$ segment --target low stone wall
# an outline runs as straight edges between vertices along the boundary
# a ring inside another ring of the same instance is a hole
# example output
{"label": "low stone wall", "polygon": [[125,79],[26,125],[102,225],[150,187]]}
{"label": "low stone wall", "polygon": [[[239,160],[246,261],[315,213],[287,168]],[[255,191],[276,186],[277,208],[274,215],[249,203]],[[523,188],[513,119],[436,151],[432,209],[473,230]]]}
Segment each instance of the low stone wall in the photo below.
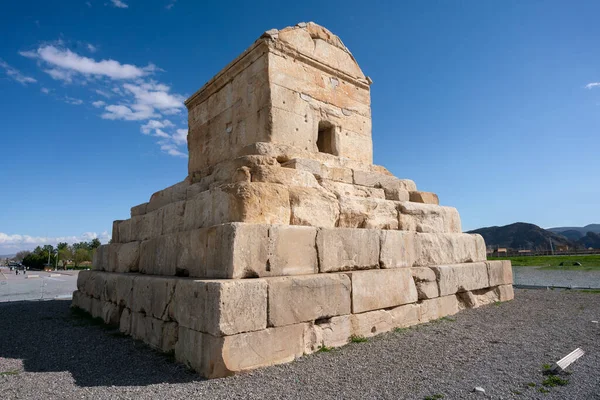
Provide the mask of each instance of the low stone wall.
{"label": "low stone wall", "polygon": [[394,329],[426,322],[457,313],[459,310],[512,299],[512,271],[509,261],[487,261],[426,267],[379,269],[251,279],[205,280],[175,277],[162,277],[133,273],[82,271],[78,279],[78,291],[74,292],[73,306],[80,308],[161,351],[174,353],[177,360],[188,365],[207,378],[220,377],[237,372],[290,361],[302,355],[317,351],[321,346],[334,347],[346,344],[351,336],[371,336]]}

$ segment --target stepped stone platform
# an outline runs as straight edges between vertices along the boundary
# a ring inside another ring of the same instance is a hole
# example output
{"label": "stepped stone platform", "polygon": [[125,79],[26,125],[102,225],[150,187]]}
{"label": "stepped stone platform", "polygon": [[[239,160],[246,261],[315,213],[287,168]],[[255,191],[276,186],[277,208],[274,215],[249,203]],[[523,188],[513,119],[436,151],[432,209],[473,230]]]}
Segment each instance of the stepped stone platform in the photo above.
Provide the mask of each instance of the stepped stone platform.
{"label": "stepped stone platform", "polygon": [[412,180],[395,178],[386,168],[372,164],[370,83],[339,38],[315,23],[301,23],[296,26],[265,32],[257,41],[185,102],[189,113],[189,173],[183,181],[153,194],[148,202],[131,208],[131,219],[113,222],[112,242],[96,249],[92,271],[81,271],[72,304],[159,350],[174,353],[176,358],[207,378],[222,377],[238,372],[289,361],[325,346],[343,346],[353,336],[369,337],[392,329],[431,321],[473,307],[513,299],[511,262],[486,260],[486,248],[482,236],[462,233],[459,214],[455,208],[440,205],[437,194],[419,191]]}

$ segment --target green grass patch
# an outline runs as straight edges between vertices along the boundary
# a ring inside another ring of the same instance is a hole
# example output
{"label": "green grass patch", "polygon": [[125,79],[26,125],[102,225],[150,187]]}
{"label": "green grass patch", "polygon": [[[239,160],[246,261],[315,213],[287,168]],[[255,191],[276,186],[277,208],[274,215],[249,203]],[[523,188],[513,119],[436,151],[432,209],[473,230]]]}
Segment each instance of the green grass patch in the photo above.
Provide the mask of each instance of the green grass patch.
{"label": "green grass patch", "polygon": [[407,332],[410,328],[405,328],[397,327],[392,330],[396,333],[403,333]]}
{"label": "green grass patch", "polygon": [[543,370],[546,371],[550,370],[552,367],[552,365],[548,364],[543,364],[542,367]]}
{"label": "green grass patch", "polygon": [[350,337],[350,342],[355,343],[361,343],[366,342],[369,340],[363,336],[357,335],[353,335],[351,336]]}
{"label": "green grass patch", "polygon": [[333,347],[324,346],[320,346],[317,352],[323,353],[324,352],[331,352],[333,349]]}
{"label": "green grass patch", "polygon": [[14,369],[12,370],[11,370],[0,372],[0,376],[9,376],[18,375],[20,370]]}
{"label": "green grass patch", "polygon": [[577,291],[583,293],[596,294],[600,294],[600,289],[581,289],[583,290],[579,290]]}
{"label": "green grass patch", "polygon": [[539,392],[544,393],[548,393],[550,392],[547,388],[541,387],[538,390]]}
{"label": "green grass patch", "polygon": [[529,382],[528,384],[527,382],[527,386],[531,387],[535,387],[536,385],[537,384],[533,382]]}
{"label": "green grass patch", "polygon": [[564,379],[557,375],[549,375],[541,384],[547,387],[564,386],[568,384],[570,382],[566,379]]}
{"label": "green grass patch", "polygon": [[[593,270],[600,271],[600,255],[593,255],[543,256],[529,256],[507,257],[489,257],[488,260],[510,260],[513,266],[540,266],[546,269],[575,270],[591,271]],[[574,266],[575,261],[581,263],[581,266]],[[563,262],[563,266],[558,265]]]}
{"label": "green grass patch", "polygon": [[435,394],[431,396],[428,396],[424,397],[424,400],[438,400],[444,398],[444,395],[442,394]]}

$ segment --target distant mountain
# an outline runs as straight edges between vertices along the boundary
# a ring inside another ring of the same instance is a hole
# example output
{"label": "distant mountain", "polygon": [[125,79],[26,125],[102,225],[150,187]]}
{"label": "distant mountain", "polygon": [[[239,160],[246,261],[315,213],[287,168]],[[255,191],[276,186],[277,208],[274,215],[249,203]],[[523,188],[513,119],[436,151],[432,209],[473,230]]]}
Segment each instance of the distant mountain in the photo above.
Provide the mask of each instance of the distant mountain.
{"label": "distant mountain", "polygon": [[566,231],[554,232],[563,236],[572,241],[577,241],[584,237],[586,235],[585,234],[577,230],[564,230]]}
{"label": "distant mountain", "polygon": [[600,234],[600,224],[590,224],[583,227],[560,227],[550,228],[546,230],[556,233],[562,234],[566,231],[576,231],[580,233],[582,238],[585,235],[589,232]]}
{"label": "distant mountain", "polygon": [[477,233],[482,235],[487,245],[498,247],[505,247],[515,249],[550,250],[550,239],[554,247],[562,245],[566,245],[570,247],[574,247],[574,241],[570,240],[564,236],[544,229],[534,224],[524,223],[520,222],[500,227],[496,226],[477,229],[467,233]]}
{"label": "distant mountain", "polygon": [[600,234],[589,231],[585,236],[580,239],[576,242],[585,248],[596,248],[594,249],[600,248]]}

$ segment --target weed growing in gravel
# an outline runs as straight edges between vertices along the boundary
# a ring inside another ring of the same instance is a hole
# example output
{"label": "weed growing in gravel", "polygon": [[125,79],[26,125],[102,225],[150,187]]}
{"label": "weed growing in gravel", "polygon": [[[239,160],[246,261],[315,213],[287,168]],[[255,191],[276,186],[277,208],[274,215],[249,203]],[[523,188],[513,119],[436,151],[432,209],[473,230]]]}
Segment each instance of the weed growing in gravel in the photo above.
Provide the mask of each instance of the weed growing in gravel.
{"label": "weed growing in gravel", "polygon": [[353,335],[351,336],[350,337],[350,342],[355,343],[359,343],[366,342],[369,340],[363,336],[357,335]]}
{"label": "weed growing in gravel", "polygon": [[548,393],[551,391],[543,387],[540,387],[538,390],[539,392],[544,393]]}
{"label": "weed growing in gravel", "polygon": [[579,290],[579,292],[584,293],[596,294],[600,294],[600,289],[582,289],[584,290]]}
{"label": "weed growing in gravel", "polygon": [[0,372],[0,376],[5,376],[18,375],[19,373],[19,371],[15,369],[11,370],[5,371],[4,372]]}
{"label": "weed growing in gravel", "polygon": [[436,400],[444,398],[444,395],[442,394],[435,394],[431,396],[427,396],[423,399],[426,400]]}
{"label": "weed growing in gravel", "polygon": [[564,386],[568,384],[570,382],[566,379],[564,379],[556,375],[549,375],[542,383],[543,385],[547,387]]}
{"label": "weed growing in gravel", "polygon": [[530,387],[535,387],[536,385],[536,383],[532,382],[530,382],[526,385]]}
{"label": "weed growing in gravel", "polygon": [[549,364],[543,364],[542,367],[543,370],[546,371],[550,370],[552,366]]}
{"label": "weed growing in gravel", "polygon": [[330,352],[334,349],[331,347],[325,346],[321,346],[318,348],[318,352]]}
{"label": "weed growing in gravel", "polygon": [[397,333],[403,333],[408,331],[410,329],[408,328],[404,328],[396,327],[395,329],[394,327],[394,332]]}

